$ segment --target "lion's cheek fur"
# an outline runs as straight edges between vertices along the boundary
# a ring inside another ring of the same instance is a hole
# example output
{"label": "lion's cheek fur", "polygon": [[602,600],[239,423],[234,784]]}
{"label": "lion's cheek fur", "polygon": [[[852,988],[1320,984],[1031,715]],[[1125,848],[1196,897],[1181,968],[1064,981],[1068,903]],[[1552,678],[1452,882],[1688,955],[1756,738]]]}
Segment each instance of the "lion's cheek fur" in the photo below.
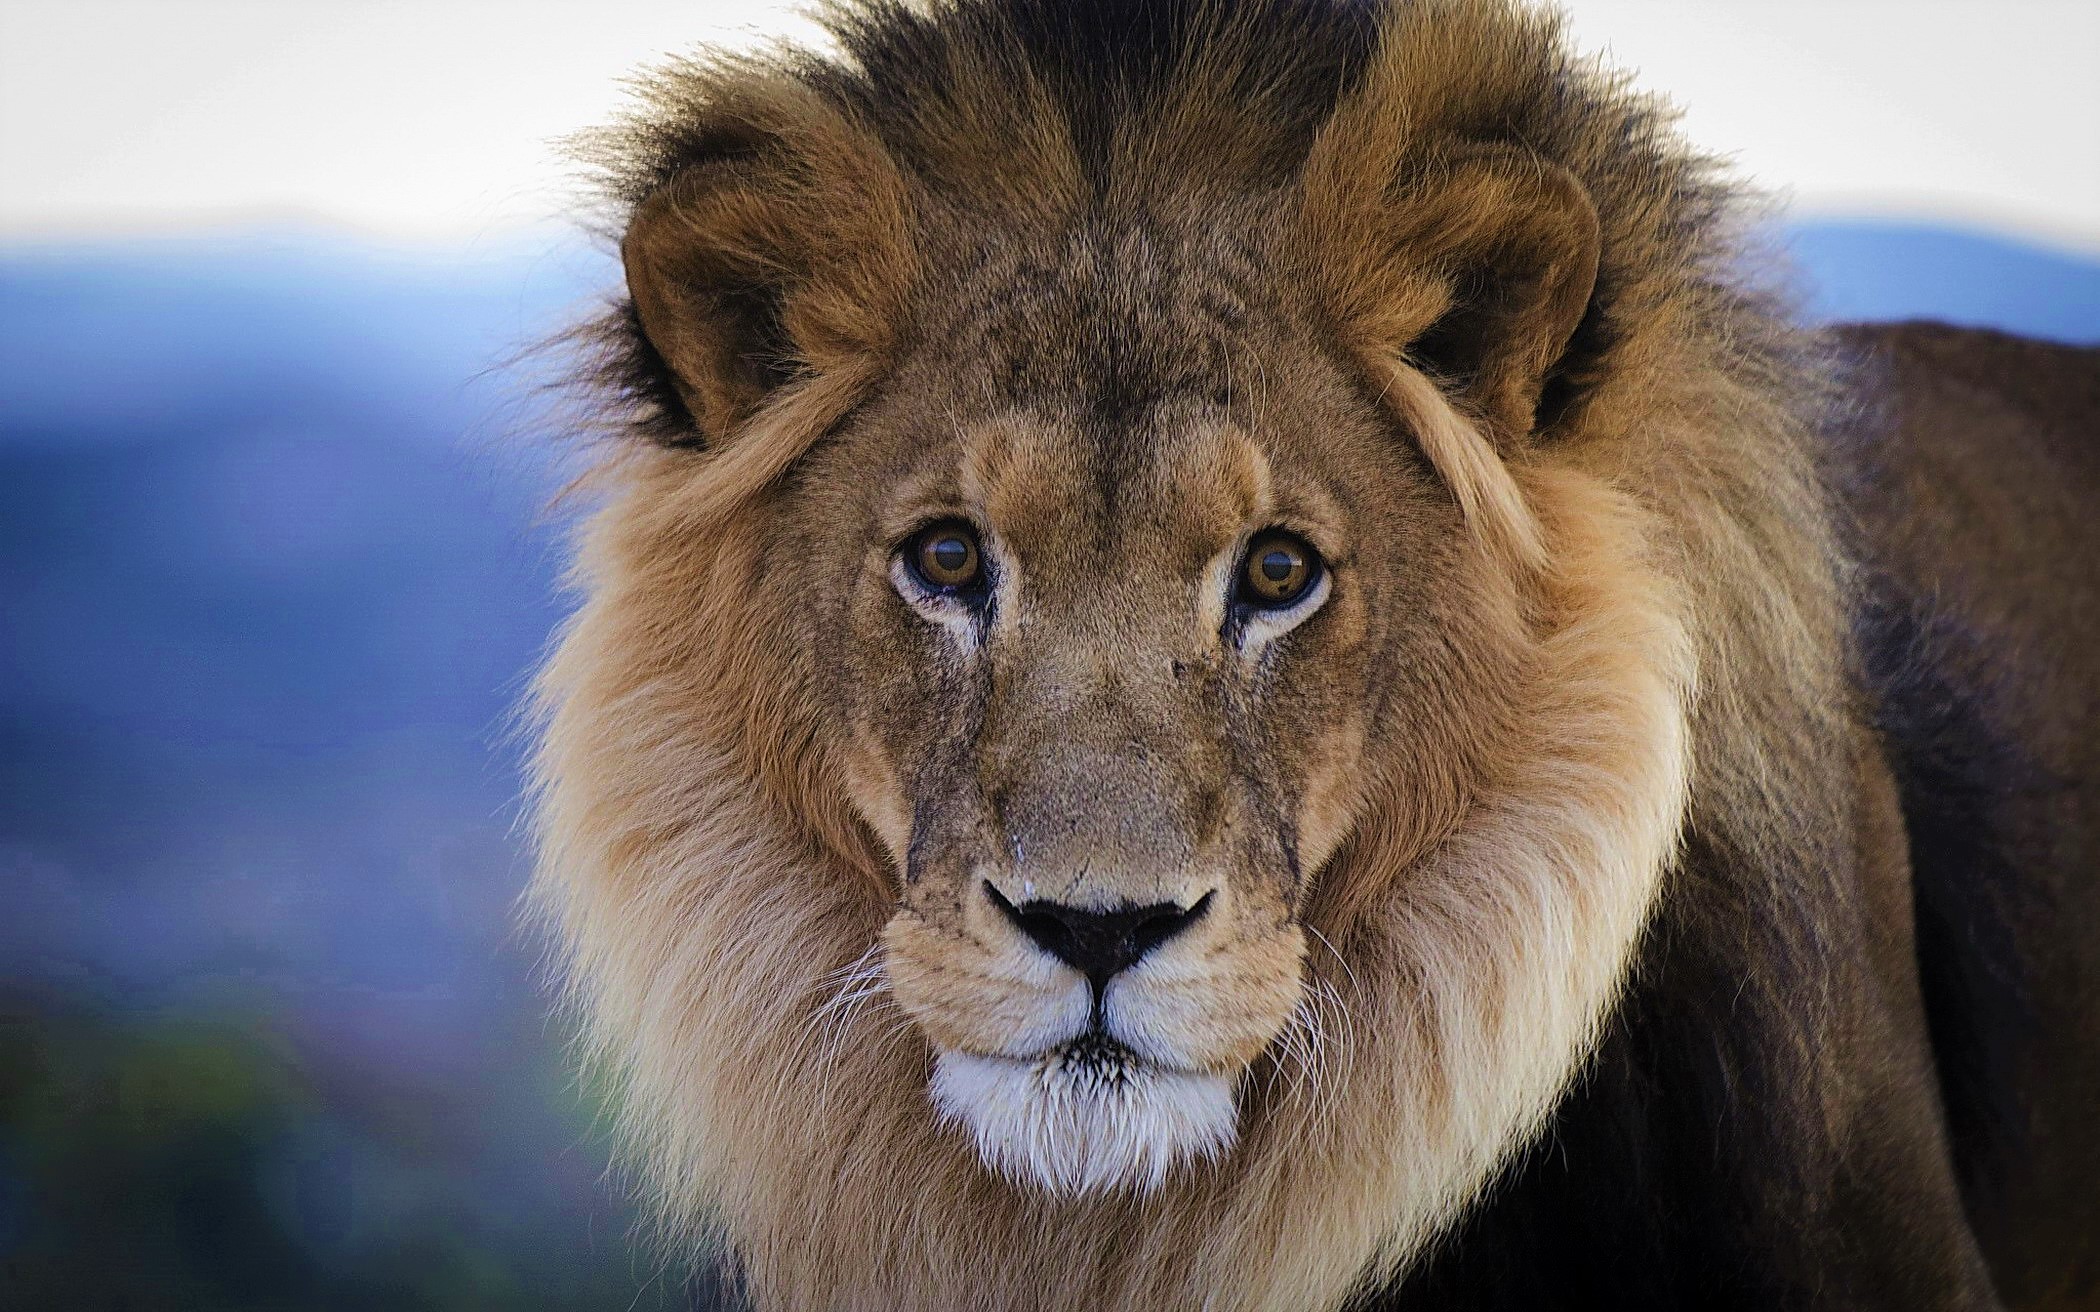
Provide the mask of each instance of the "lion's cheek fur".
{"label": "lion's cheek fur", "polygon": [[1085,1027],[1091,1001],[1085,981],[1043,953],[1029,951],[998,953],[985,950],[974,938],[942,928],[907,910],[892,917],[884,931],[881,971],[897,1004],[932,1044],[941,1049],[1026,1058],[1062,1041]]}
{"label": "lion's cheek fur", "polygon": [[1304,936],[1294,927],[1280,926],[1274,933],[1241,933],[1215,946],[1196,944],[1189,952],[1165,952],[1121,976],[1106,990],[1104,1009],[1110,1032],[1144,1058],[1161,1066],[1236,1074],[1267,1052],[1294,1017],[1303,996],[1302,965],[1306,950]]}

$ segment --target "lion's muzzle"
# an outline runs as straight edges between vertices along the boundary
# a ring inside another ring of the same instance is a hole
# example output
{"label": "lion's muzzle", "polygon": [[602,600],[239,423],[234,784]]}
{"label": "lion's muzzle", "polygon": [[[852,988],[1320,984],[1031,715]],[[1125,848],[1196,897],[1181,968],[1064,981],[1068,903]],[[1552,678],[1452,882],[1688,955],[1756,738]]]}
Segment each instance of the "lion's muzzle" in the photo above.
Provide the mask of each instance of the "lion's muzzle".
{"label": "lion's muzzle", "polygon": [[1176,1168],[1222,1155],[1238,1138],[1240,1077],[1282,1030],[1299,999],[1302,943],[1294,926],[1252,924],[1230,888],[1214,886],[1193,899],[1091,906],[1043,899],[1014,900],[988,878],[964,895],[961,919],[900,912],[885,935],[887,970],[895,996],[936,1049],[931,1097],[943,1118],[969,1133],[987,1166],[1021,1183],[1062,1195],[1157,1188]]}

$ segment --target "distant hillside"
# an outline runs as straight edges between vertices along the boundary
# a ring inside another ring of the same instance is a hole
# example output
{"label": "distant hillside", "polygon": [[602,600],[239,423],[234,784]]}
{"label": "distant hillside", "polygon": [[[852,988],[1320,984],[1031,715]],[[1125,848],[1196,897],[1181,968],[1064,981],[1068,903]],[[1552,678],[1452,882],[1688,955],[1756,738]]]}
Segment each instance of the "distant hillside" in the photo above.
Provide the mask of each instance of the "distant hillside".
{"label": "distant hillside", "polygon": [[1932,227],[1860,222],[1819,222],[1790,228],[1786,240],[1809,292],[1808,311],[1822,321],[1931,318],[2071,342],[2100,342],[2100,260],[2084,259],[1969,232]]}

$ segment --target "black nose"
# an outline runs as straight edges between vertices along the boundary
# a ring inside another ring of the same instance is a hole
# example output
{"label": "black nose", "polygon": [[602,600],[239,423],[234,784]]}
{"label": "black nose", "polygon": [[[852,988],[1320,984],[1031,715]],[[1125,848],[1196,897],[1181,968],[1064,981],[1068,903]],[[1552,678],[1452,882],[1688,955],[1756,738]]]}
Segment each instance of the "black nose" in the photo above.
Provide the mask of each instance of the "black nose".
{"label": "black nose", "polygon": [[987,894],[1018,928],[1046,951],[1085,974],[1098,992],[1114,976],[1201,918],[1210,903],[1210,892],[1187,908],[1173,903],[1118,907],[1100,911],[1040,900],[1014,905],[987,882]]}

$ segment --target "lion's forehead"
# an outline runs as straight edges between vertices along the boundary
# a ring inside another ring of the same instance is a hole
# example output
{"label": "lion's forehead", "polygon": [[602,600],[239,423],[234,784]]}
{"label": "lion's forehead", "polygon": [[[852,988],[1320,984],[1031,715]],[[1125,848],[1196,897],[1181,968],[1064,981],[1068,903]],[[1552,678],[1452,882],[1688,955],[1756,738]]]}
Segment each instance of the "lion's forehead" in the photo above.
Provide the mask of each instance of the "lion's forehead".
{"label": "lion's forehead", "polygon": [[1257,356],[1296,321],[1275,261],[1260,254],[1267,239],[1243,218],[1187,207],[1169,216],[1109,218],[1097,216],[1050,235],[1001,228],[998,219],[986,219],[968,244],[922,252],[921,276],[911,295],[918,336],[955,367],[967,370],[979,401],[1076,402],[1106,415],[1127,417],[1174,398],[1200,398],[1218,403],[1252,397],[1263,380]]}
{"label": "lion's forehead", "polygon": [[1019,567],[1032,591],[1053,593],[1077,586],[1097,595],[1109,581],[1146,577],[1192,583],[1212,559],[1273,509],[1271,458],[1247,430],[1203,407],[1163,406],[1146,415],[1113,422],[1072,408],[1031,408],[962,429],[952,455],[958,508],[980,520]]}

